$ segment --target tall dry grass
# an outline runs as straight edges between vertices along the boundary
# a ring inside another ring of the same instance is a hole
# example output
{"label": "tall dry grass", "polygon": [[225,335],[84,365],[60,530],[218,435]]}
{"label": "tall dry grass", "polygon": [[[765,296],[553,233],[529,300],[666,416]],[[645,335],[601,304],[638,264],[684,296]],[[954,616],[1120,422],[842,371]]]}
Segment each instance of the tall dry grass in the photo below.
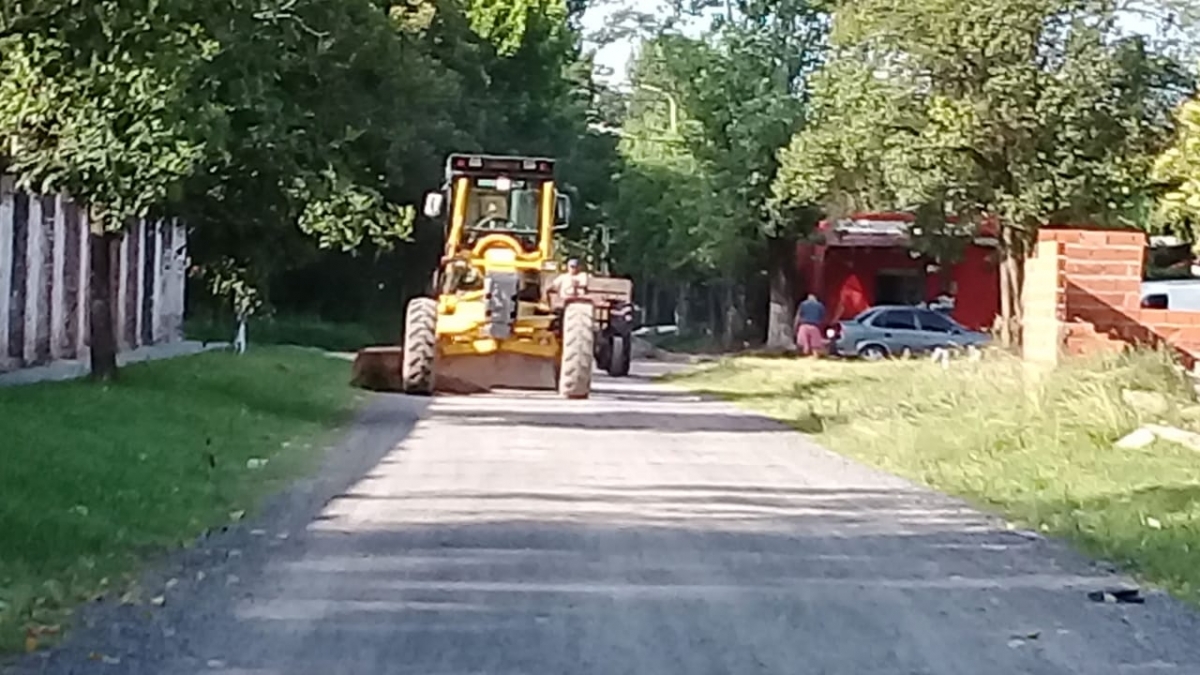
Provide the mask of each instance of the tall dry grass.
{"label": "tall dry grass", "polygon": [[1012,357],[997,356],[978,362],[955,362],[948,371],[926,360],[877,363],[742,358],[729,360],[676,378],[677,383],[736,401],[786,421],[843,454],[993,509],[1026,526],[1069,537],[1091,553],[1111,559],[1197,602],[1200,596],[1200,452],[1160,441],[1138,451],[1115,448],[1116,441],[1145,422],[1200,428],[1200,411],[1190,379],[1162,352],[1136,352],[1125,355],[1070,362],[1050,374],[1037,374]]}

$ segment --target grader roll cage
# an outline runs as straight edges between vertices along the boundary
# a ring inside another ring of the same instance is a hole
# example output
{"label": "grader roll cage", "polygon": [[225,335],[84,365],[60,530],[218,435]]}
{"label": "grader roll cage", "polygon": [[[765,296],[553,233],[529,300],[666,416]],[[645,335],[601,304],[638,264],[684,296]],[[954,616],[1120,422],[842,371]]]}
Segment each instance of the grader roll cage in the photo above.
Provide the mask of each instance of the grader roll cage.
{"label": "grader roll cage", "polygon": [[423,212],[428,218],[443,219],[445,244],[440,264],[433,277],[431,297],[416,297],[408,303],[402,348],[370,348],[359,353],[355,369],[356,385],[426,395],[436,392],[477,393],[499,388],[554,389],[567,398],[589,397],[596,364],[616,376],[629,373],[633,313],[631,280],[590,275],[585,295],[564,302],[549,302],[545,290],[560,268],[554,252],[554,232],[569,226],[571,199],[557,191],[554,160],[541,157],[452,154],[447,160],[443,188],[426,196]]}

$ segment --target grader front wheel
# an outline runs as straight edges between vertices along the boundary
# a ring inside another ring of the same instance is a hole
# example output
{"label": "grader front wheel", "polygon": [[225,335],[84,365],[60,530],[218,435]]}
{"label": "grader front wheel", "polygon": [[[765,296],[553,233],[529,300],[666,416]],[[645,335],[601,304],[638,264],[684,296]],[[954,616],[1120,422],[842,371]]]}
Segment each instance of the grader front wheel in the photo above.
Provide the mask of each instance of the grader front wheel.
{"label": "grader front wheel", "polygon": [[407,306],[402,371],[402,380],[404,392],[411,394],[428,395],[432,393],[434,385],[434,366],[436,347],[437,302],[430,298],[413,298]]}
{"label": "grader front wheel", "polygon": [[566,306],[564,313],[562,331],[563,349],[559,375],[559,394],[567,398],[580,399],[589,397],[594,363],[594,309],[589,303],[573,303]]}

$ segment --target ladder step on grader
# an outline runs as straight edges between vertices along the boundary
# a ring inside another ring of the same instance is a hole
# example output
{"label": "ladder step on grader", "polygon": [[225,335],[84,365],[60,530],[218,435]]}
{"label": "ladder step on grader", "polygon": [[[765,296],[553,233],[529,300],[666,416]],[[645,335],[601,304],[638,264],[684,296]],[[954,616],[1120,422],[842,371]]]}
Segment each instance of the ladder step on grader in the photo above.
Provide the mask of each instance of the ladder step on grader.
{"label": "ladder step on grader", "polygon": [[408,303],[402,345],[365,348],[356,355],[352,384],[369,389],[427,395],[437,392],[480,393],[502,388],[552,390],[567,398],[587,398],[591,391],[593,371],[597,365],[616,377],[629,374],[633,323],[632,282],[627,279],[588,275],[583,292],[564,299],[554,294],[552,282],[560,273],[553,246],[554,233],[569,226],[570,198],[557,192],[552,158],[453,154],[447,159],[443,189],[426,195],[424,215],[444,221],[444,251],[429,297],[415,297]]}

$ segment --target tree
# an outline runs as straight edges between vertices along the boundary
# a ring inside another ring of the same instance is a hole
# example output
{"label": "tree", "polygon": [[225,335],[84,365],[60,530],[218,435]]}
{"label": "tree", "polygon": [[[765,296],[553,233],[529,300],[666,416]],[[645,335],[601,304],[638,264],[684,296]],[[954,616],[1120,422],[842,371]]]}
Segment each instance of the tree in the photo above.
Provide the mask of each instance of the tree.
{"label": "tree", "polygon": [[[559,157],[566,188],[579,196],[575,236],[587,236],[606,220],[604,212],[616,167],[615,139],[588,129],[604,113],[577,21],[585,5],[578,0],[525,0],[513,4],[484,0],[239,0],[217,5],[189,0],[78,3],[0,0],[0,132],[5,164],[32,188],[66,190],[92,206],[98,246],[108,246],[131,218],[177,216],[190,226],[189,251],[201,275],[190,308],[234,301],[243,309],[283,302],[285,312],[321,307],[351,321],[403,302],[396,294],[423,284],[437,257],[430,230],[413,233],[413,202],[440,183],[444,156],[453,151],[543,153]],[[94,269],[93,362],[101,378],[116,373],[106,272]]]}
{"label": "tree", "polygon": [[1161,223],[1172,229],[1181,230],[1193,242],[1200,240],[1200,182],[1200,100],[1192,99],[1182,104],[1177,111],[1177,123],[1175,141],[1157,159],[1153,168],[1153,176],[1155,180],[1168,186],[1168,190],[1160,200],[1157,214]]}
{"label": "tree", "polygon": [[[835,50],[816,96],[825,98],[807,127],[796,136],[781,157],[786,167],[774,189],[780,204],[867,204],[876,208],[925,209],[973,224],[995,218],[1001,226],[1002,339],[1011,343],[1020,319],[1018,302],[1023,258],[1039,227],[1051,222],[1125,223],[1145,188],[1151,159],[1164,141],[1168,111],[1188,85],[1175,62],[1150,50],[1144,37],[1118,35],[1114,5],[1054,0],[1006,0],[989,4],[924,0],[899,6],[882,0],[854,0],[839,7],[833,29]],[[840,73],[848,73],[869,92],[870,99],[837,81]]]}
{"label": "tree", "polygon": [[[658,36],[644,43],[632,80],[644,90],[636,96],[657,102],[632,114],[624,133],[637,139],[640,117],[654,115],[659,129],[667,127],[662,112],[664,95],[678,105],[679,134],[665,146],[660,139],[626,141],[626,162],[633,166],[656,166],[653,171],[626,171],[621,182],[652,180],[675,185],[681,196],[662,205],[671,217],[638,218],[623,224],[627,227],[668,228],[668,236],[656,239],[673,248],[657,254],[672,261],[688,261],[693,283],[704,280],[714,308],[724,308],[723,317],[713,317],[724,326],[724,341],[729,344],[745,325],[748,286],[758,283],[765,258],[769,268],[768,343],[776,347],[791,344],[792,286],[795,234],[812,226],[811,214],[804,210],[779,211],[770,207],[770,187],[777,168],[776,152],[803,122],[807,95],[807,78],[821,57],[826,26],[820,8],[803,1],[775,0],[767,2],[730,2],[703,37],[695,40],[664,28]],[[687,283],[678,301],[687,305]],[[637,189],[626,194],[647,194],[647,190]],[[664,93],[644,93],[647,86]],[[662,160],[674,165],[666,172]],[[701,3],[696,11],[712,9]]]}
{"label": "tree", "polygon": [[[227,69],[240,74],[246,63],[255,64],[251,99],[228,104],[250,112],[231,131],[230,155],[215,157],[213,169],[190,190],[188,222],[216,224],[197,228],[193,251],[215,271],[229,268],[220,259],[236,251],[242,257],[234,267],[251,272],[269,310],[315,312],[343,322],[396,314],[405,293],[422,291],[437,257],[435,228],[422,227],[405,237],[412,211],[396,212],[390,205],[409,204],[440,183],[445,155],[451,152],[542,153],[558,157],[566,183],[580,192],[576,220],[583,227],[603,219],[587,204],[603,200],[615,151],[608,139],[586,132],[596,90],[573,23],[581,8],[571,4],[531,3],[498,28],[476,14],[490,11],[488,4],[436,0],[391,6],[391,26],[383,30],[374,12],[337,19],[358,26],[350,38],[312,56],[281,51],[273,44],[304,45],[306,35],[268,32],[260,37],[261,49],[229,52]],[[350,204],[323,204],[324,198],[346,193],[332,187],[348,181],[361,193],[353,203],[371,207],[358,218]],[[278,225],[324,213],[313,233],[327,248],[319,251],[297,228]],[[304,15],[306,25],[335,36],[349,31],[331,18]],[[293,189],[282,178],[303,175],[304,182]],[[340,229],[353,222],[372,224],[343,234]],[[302,137],[288,133],[297,126],[308,130]],[[328,292],[325,279],[339,280]]]}
{"label": "tree", "polygon": [[130,220],[145,217],[166,202],[204,156],[205,130],[218,123],[221,112],[204,100],[203,65],[216,46],[196,24],[171,13],[193,7],[101,1],[82,6],[45,3],[5,7],[0,31],[0,139],[6,139],[11,168],[25,185],[47,190],[64,189],[90,206],[91,237],[90,312],[92,373],[104,380],[116,376],[115,344],[108,271],[114,237]]}

